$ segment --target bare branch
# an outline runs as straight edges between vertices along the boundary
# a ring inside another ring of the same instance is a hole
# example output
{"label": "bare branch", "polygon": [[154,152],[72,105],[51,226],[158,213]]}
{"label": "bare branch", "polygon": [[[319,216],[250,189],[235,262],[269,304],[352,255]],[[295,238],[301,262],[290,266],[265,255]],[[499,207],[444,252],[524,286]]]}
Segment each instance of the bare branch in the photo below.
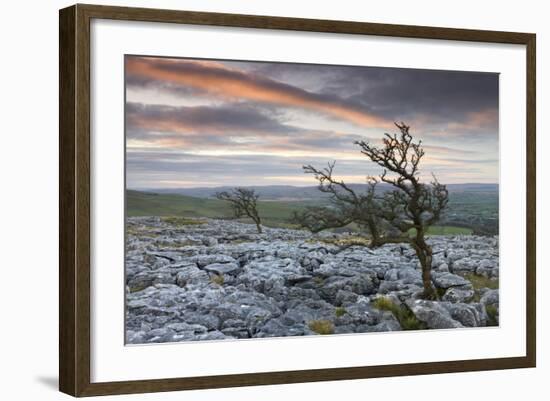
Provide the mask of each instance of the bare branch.
{"label": "bare branch", "polygon": [[257,200],[259,199],[259,195],[252,189],[237,187],[230,192],[226,191],[216,193],[216,197],[217,199],[229,202],[230,206],[231,207],[235,218],[248,217],[252,219],[256,225],[258,232],[262,233],[261,220],[257,208]]}
{"label": "bare branch", "polygon": [[[315,232],[330,228],[341,227],[354,222],[368,231],[371,237],[370,247],[376,247],[391,243],[407,243],[415,250],[423,269],[423,279],[426,295],[433,297],[435,293],[431,285],[430,273],[432,260],[432,250],[425,240],[427,229],[439,220],[448,203],[448,192],[445,185],[440,184],[434,175],[431,184],[420,183],[420,164],[425,154],[421,140],[414,142],[408,125],[402,122],[394,125],[400,130],[398,134],[384,134],[381,147],[365,141],[356,141],[361,153],[384,170],[378,179],[371,177],[366,178],[369,185],[366,193],[358,193],[343,181],[335,179],[333,175],[335,162],[329,163],[327,167],[321,170],[309,165],[303,167],[305,173],[312,174],[317,181],[319,190],[330,195],[331,206],[308,208],[294,216],[297,222]],[[379,181],[390,185],[395,189],[381,194],[376,194],[376,186]]]}

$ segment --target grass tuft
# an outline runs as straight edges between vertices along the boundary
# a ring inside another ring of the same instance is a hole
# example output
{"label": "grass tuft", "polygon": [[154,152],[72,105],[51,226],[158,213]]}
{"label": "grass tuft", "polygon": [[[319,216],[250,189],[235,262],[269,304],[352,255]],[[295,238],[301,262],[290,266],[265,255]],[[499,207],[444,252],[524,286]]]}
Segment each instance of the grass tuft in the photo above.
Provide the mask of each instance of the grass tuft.
{"label": "grass tuft", "polygon": [[427,328],[424,322],[419,321],[412,313],[411,314],[403,317],[399,321],[401,326],[403,330],[422,330]]}
{"label": "grass tuft", "polygon": [[478,274],[469,273],[464,275],[465,278],[472,283],[473,288],[476,290],[483,289],[481,288],[498,289],[499,287],[499,280],[490,279]]}
{"label": "grass tuft", "polygon": [[370,246],[370,239],[362,236],[347,236],[342,238],[320,238],[315,240],[317,241],[337,246],[346,246],[350,245],[365,246]]}
{"label": "grass tuft", "polygon": [[[473,233],[473,229],[464,227],[448,226],[430,226],[427,231],[426,235],[442,235],[446,236],[461,235],[470,235]],[[408,232],[411,237],[416,235],[416,230],[413,228]]]}
{"label": "grass tuft", "polygon": [[498,326],[498,318],[497,320],[498,313],[497,308],[493,305],[487,305],[485,309],[488,317],[487,322],[487,326]]}
{"label": "grass tuft", "polygon": [[206,223],[207,222],[203,220],[184,218],[186,217],[174,216],[168,216],[166,217],[162,217],[161,220],[166,223],[176,226],[197,225],[201,225]]}
{"label": "grass tuft", "polygon": [[340,317],[346,314],[347,312],[345,308],[343,307],[336,307],[335,309],[335,313],[336,317]]}
{"label": "grass tuft", "polygon": [[325,280],[324,278],[319,276],[315,276],[313,279],[314,283],[318,286],[322,286],[323,285]]}
{"label": "grass tuft", "polygon": [[380,297],[373,301],[373,306],[378,309],[391,312],[399,322],[403,330],[422,330],[427,328],[424,322],[418,320],[414,314],[407,307],[403,307],[394,303],[392,300],[386,297]]}
{"label": "grass tuft", "polygon": [[384,310],[389,311],[393,313],[397,311],[397,310],[401,308],[397,305],[390,299],[386,297],[379,297],[373,301],[373,306],[381,310]]}
{"label": "grass tuft", "polygon": [[329,320],[314,320],[309,322],[308,321],[308,326],[310,329],[318,334],[325,335],[334,333],[334,324]]}
{"label": "grass tuft", "polygon": [[487,288],[492,289],[499,289],[499,279],[490,279],[484,276],[473,273],[469,273],[462,276],[471,283],[474,290],[474,295],[470,301],[472,303],[476,303],[480,302],[482,295],[481,289]]}
{"label": "grass tuft", "polygon": [[126,232],[127,236],[138,236],[141,238],[148,238],[153,239],[157,237],[158,237],[158,232],[157,234],[156,230],[151,230],[151,227],[132,225],[126,225]]}
{"label": "grass tuft", "polygon": [[442,288],[437,288],[435,289],[438,299],[441,299],[445,294],[447,290],[448,289]]}
{"label": "grass tuft", "polygon": [[224,284],[225,280],[223,275],[212,275],[210,278],[210,282],[217,285],[221,286]]}

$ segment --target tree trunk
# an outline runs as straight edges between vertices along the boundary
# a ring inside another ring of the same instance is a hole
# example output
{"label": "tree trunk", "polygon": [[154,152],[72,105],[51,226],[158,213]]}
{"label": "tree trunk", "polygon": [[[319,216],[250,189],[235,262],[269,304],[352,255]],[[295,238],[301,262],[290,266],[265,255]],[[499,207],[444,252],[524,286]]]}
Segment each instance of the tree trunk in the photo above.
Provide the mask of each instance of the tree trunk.
{"label": "tree trunk", "polygon": [[246,213],[249,218],[253,220],[253,221],[256,225],[258,233],[262,234],[261,220],[258,214],[258,213],[253,210],[254,211],[247,211]]}
{"label": "tree trunk", "polygon": [[422,266],[422,278],[424,290],[423,297],[425,299],[436,299],[437,297],[436,291],[432,285],[431,278],[431,257],[429,257],[430,261],[430,263],[428,266],[427,264]]}
{"label": "tree trunk", "polygon": [[432,262],[432,250],[430,246],[425,242],[423,238],[415,240],[414,246],[416,253],[421,265],[422,271],[422,279],[424,291],[423,296],[424,299],[437,299],[437,294],[432,284],[431,276]]}

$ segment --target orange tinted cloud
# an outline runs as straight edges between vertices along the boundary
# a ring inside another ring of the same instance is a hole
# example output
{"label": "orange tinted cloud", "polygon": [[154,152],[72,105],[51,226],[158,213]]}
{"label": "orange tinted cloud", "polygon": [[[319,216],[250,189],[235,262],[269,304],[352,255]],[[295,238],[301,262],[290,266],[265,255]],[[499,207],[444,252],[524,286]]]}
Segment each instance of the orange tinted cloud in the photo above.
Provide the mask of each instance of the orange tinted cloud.
{"label": "orange tinted cloud", "polygon": [[448,125],[448,129],[456,131],[478,129],[498,129],[498,109],[485,109],[487,110],[474,111],[467,114],[465,120],[460,122],[453,122]]}
{"label": "orange tinted cloud", "polygon": [[157,59],[130,57],[126,59],[126,73],[134,77],[149,80],[163,81],[172,85],[185,86],[216,94],[225,98],[235,98],[290,107],[295,107],[318,112],[363,126],[385,128],[392,127],[393,122],[379,116],[347,106],[337,99],[332,99],[272,80],[248,75],[240,71],[228,68],[219,63],[206,61]]}

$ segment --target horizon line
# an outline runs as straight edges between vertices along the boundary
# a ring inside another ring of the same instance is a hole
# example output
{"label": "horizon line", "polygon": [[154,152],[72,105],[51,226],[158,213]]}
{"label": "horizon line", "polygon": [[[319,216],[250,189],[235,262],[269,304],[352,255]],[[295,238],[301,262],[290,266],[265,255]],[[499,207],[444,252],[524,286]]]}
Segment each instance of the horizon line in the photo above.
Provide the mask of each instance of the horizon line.
{"label": "horizon line", "polygon": [[[208,185],[198,186],[178,186],[156,187],[130,187],[128,186],[124,189],[129,190],[134,190],[138,191],[153,190],[182,189],[210,189],[230,187],[238,188],[239,187],[247,188],[254,187],[283,187],[304,188],[317,187],[317,184],[305,185],[279,184],[268,184],[266,185],[216,185],[212,186]],[[499,182],[460,182],[458,183],[448,183],[442,185],[499,185]],[[351,182],[345,184],[349,185],[368,185],[363,182]],[[378,184],[388,185],[392,185],[388,183],[380,182]]]}

